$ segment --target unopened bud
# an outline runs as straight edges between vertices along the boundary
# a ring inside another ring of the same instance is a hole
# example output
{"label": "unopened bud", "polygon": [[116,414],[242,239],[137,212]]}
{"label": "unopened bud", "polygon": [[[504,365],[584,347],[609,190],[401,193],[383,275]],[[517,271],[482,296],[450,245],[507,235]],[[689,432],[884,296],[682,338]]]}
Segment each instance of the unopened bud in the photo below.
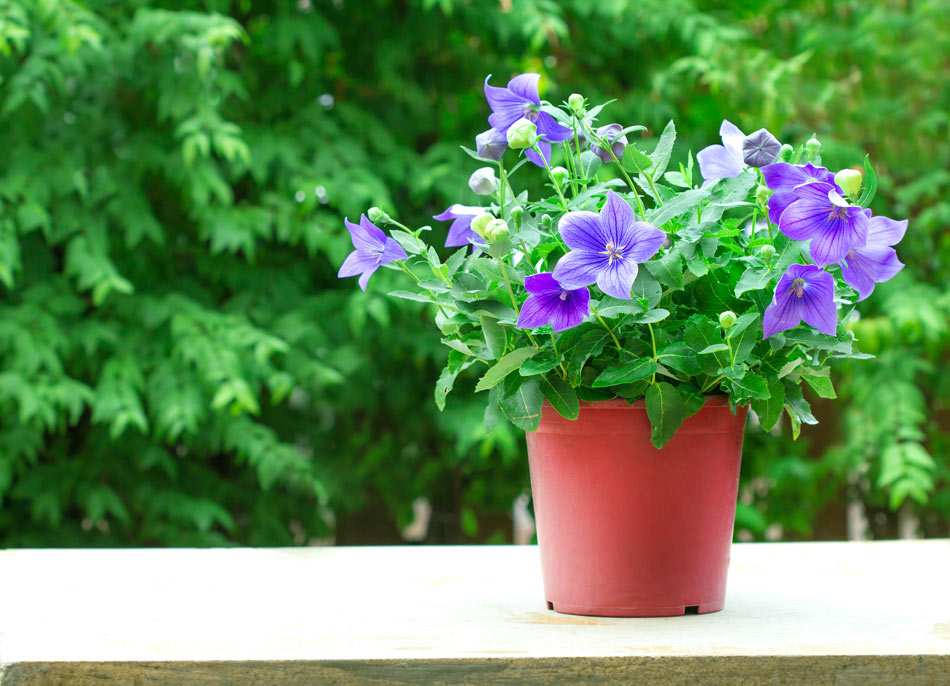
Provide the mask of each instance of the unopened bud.
{"label": "unopened bud", "polygon": [[598,138],[602,139],[609,144],[609,151],[603,149],[597,145],[591,143],[591,150],[605,163],[610,163],[612,160],[611,151],[618,160],[622,159],[626,147],[628,142],[626,136],[621,134],[623,128],[620,124],[615,123],[599,127],[596,133]]}
{"label": "unopened bud", "polygon": [[501,159],[508,146],[505,134],[493,128],[492,128],[476,136],[476,146],[477,154],[480,158],[484,159],[497,161]]}
{"label": "unopened bud", "polygon": [[574,113],[582,117],[585,113],[585,100],[583,96],[577,93],[574,93],[569,96],[568,101],[569,106]]}
{"label": "unopened bud", "polygon": [[760,253],[762,257],[766,263],[770,263],[776,253],[774,246],[770,244],[766,244],[761,247]]}
{"label": "unopened bud", "polygon": [[821,142],[816,138],[812,136],[805,144],[806,154],[810,162],[820,162]]}
{"label": "unopened bud", "polygon": [[510,126],[507,132],[507,139],[509,147],[517,150],[530,148],[534,142],[537,134],[537,128],[535,124],[526,118],[523,117]]}
{"label": "unopened bud", "polygon": [[756,189],[755,196],[756,201],[761,207],[765,207],[769,197],[771,194],[771,190],[767,186],[763,185],[759,185]]}
{"label": "unopened bud", "polygon": [[570,174],[568,170],[562,166],[556,166],[551,171],[551,175],[560,187],[562,187],[567,183],[570,178]]}
{"label": "unopened bud", "polygon": [[491,243],[495,243],[509,235],[509,228],[506,222],[502,219],[493,219],[488,224],[485,230],[484,238]]}
{"label": "unopened bud", "polygon": [[857,196],[861,189],[863,178],[861,172],[853,169],[844,169],[837,172],[834,176],[835,183],[841,188],[842,192],[853,199]]}
{"label": "unopened bud", "polygon": [[734,312],[730,311],[723,311],[719,316],[719,320],[720,326],[724,329],[729,329],[735,324],[737,320],[737,316]]}
{"label": "unopened bud", "polygon": [[789,144],[783,144],[779,152],[778,161],[789,162],[794,152],[793,146]]}
{"label": "unopened bud", "polygon": [[516,231],[520,230],[523,223],[524,211],[523,207],[517,206],[511,210],[511,219],[513,224]]}
{"label": "unopened bud", "polygon": [[375,224],[388,223],[392,221],[390,215],[378,207],[374,206],[367,211],[367,215],[370,221]]}
{"label": "unopened bud", "polygon": [[468,184],[472,191],[479,195],[490,195],[497,191],[499,184],[493,168],[489,167],[482,167],[473,172],[469,179]]}
{"label": "unopened bud", "polygon": [[781,149],[781,143],[767,130],[763,128],[745,137],[742,143],[743,161],[750,166],[759,168],[773,163],[777,158]]}
{"label": "unopened bud", "polygon": [[496,218],[489,213],[482,213],[473,219],[470,226],[471,230],[483,238],[486,238],[486,230],[490,222]]}

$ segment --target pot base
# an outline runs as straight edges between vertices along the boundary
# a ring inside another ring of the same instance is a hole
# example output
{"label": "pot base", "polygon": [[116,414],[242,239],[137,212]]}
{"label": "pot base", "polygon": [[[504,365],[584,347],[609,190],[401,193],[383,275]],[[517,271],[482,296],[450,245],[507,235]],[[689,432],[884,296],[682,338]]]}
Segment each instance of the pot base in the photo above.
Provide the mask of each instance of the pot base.
{"label": "pot base", "polygon": [[721,611],[724,605],[723,601],[689,606],[651,607],[594,607],[566,604],[558,604],[548,601],[547,608],[561,614],[588,616],[617,617],[659,617],[680,616],[694,614],[705,614]]}

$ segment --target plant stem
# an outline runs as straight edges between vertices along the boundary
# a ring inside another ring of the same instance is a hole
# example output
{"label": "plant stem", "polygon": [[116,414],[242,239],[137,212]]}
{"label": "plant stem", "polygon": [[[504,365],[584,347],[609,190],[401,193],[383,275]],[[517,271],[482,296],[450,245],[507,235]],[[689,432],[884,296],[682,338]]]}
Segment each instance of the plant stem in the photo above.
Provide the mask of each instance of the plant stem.
{"label": "plant stem", "polygon": [[609,153],[635,197],[641,219],[645,220],[645,210],[636,187],[636,186],[618,158],[614,153],[609,142],[595,134],[592,129],[585,124],[585,130],[598,145]]}
{"label": "plant stem", "polygon": [[622,357],[624,350],[614,332],[605,320],[601,316],[592,305],[591,309],[596,318],[609,333],[621,357]]}
{"label": "plant stem", "polygon": [[552,181],[552,183],[560,199],[565,212],[569,211],[568,205],[561,190],[559,183],[555,177],[547,160],[542,153],[536,142],[532,147],[532,148],[540,157]]}
{"label": "plant stem", "polygon": [[500,181],[499,182],[499,212],[500,218],[504,219],[504,213],[506,190],[506,185],[507,179],[502,160],[498,159],[498,164]]}
{"label": "plant stem", "polygon": [[[556,345],[556,339],[552,331],[550,335],[552,342],[552,349],[555,357],[557,360],[558,356]],[[567,382],[567,373],[562,361],[558,360],[558,365],[561,372],[562,378]]]}
{"label": "plant stem", "polygon": [[653,194],[653,196],[658,208],[663,204],[658,192],[654,184],[653,175],[648,172],[643,172],[647,180]]}
{"label": "plant stem", "polygon": [[[651,323],[648,323],[648,327],[651,339],[651,344],[653,352],[652,358],[654,362],[658,362],[658,359],[656,345],[654,331]],[[656,374],[655,371],[651,378],[651,383],[655,384]]]}
{"label": "plant stem", "polygon": [[[399,259],[397,262],[400,268],[407,274],[418,284],[420,280],[417,276],[408,269],[405,264],[405,260]],[[437,307],[442,316],[448,319],[448,316],[441,306],[438,302],[433,301],[433,304],[436,304]]]}
{"label": "plant stem", "polygon": [[[512,286],[503,261],[500,257],[496,257],[501,272],[504,279],[515,310],[517,314],[518,318],[520,318],[520,308],[514,294]],[[540,347],[536,341],[528,331],[524,332],[535,348],[539,348]]]}

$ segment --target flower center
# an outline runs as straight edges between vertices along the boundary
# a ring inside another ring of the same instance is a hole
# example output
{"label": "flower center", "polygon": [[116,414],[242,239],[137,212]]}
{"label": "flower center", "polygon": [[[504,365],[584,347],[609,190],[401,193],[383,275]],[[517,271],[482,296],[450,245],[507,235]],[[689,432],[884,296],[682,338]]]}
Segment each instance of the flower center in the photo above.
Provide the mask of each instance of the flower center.
{"label": "flower center", "polygon": [[562,290],[561,295],[560,293],[559,299],[562,301],[566,301],[567,297],[568,298],[569,294],[567,290]]}
{"label": "flower center", "polygon": [[524,117],[533,123],[537,124],[539,112],[530,108],[526,108],[523,113]]}
{"label": "flower center", "polygon": [[827,220],[828,222],[838,219],[845,219],[847,216],[847,208],[834,205],[828,210],[829,214]]}
{"label": "flower center", "polygon": [[791,287],[789,288],[788,295],[794,295],[799,298],[803,297],[805,285],[805,280],[801,278],[797,278],[792,281]]}
{"label": "flower center", "polygon": [[613,241],[608,241],[605,247],[605,251],[601,251],[599,254],[607,255],[609,259],[609,264],[612,265],[615,260],[622,260],[623,256],[622,252],[625,248],[625,246],[614,246]]}

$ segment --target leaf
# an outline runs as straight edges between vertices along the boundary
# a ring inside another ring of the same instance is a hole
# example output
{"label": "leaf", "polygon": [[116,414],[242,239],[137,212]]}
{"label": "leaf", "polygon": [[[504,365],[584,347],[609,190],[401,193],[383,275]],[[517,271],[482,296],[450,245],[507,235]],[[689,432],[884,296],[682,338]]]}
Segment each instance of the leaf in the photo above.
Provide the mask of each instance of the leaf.
{"label": "leaf", "polygon": [[570,420],[576,419],[579,414],[579,403],[575,390],[565,380],[558,376],[545,376],[540,378],[540,385],[543,395],[562,416]]}
{"label": "leaf", "polygon": [[514,322],[517,318],[517,314],[514,309],[496,300],[481,300],[470,303],[466,302],[457,302],[456,305],[459,310],[464,313],[475,316],[486,316],[509,322]]}
{"label": "leaf", "polygon": [[869,156],[866,156],[864,161],[865,175],[862,193],[859,197],[857,203],[859,206],[867,208],[873,200],[876,194],[877,188],[877,176],[869,160]]}
{"label": "leaf", "polygon": [[651,223],[658,227],[679,216],[691,210],[710,195],[709,191],[701,189],[694,189],[685,191],[673,197],[651,213],[648,218]]}
{"label": "leaf", "polygon": [[684,286],[682,260],[678,249],[674,246],[667,250],[663,256],[658,259],[654,259],[644,263],[648,271],[663,285],[676,290],[682,290]]}
{"label": "leaf", "polygon": [[593,388],[601,388],[622,384],[631,383],[652,376],[657,370],[658,364],[650,358],[642,358],[629,363],[610,367],[599,374],[592,384]]}
{"label": "leaf", "polygon": [[525,361],[519,370],[520,375],[525,377],[540,374],[544,374],[552,370],[558,366],[558,361],[552,357],[548,357],[544,359],[533,358]]}
{"label": "leaf", "polygon": [[736,297],[740,296],[744,293],[751,290],[759,290],[765,288],[772,279],[773,273],[765,269],[748,268],[743,274],[736,286],[734,292]]}
{"label": "leaf", "polygon": [[609,334],[601,329],[587,332],[573,349],[568,366],[568,375],[572,385],[579,385],[581,373],[585,364],[590,357],[600,354],[609,339]]}
{"label": "leaf", "polygon": [[393,229],[390,234],[403,248],[409,255],[424,255],[426,248],[425,244],[418,238],[412,234],[403,230]]}
{"label": "leaf", "polygon": [[701,371],[694,352],[683,342],[676,342],[662,349],[658,352],[659,363],[689,376],[698,375]]}
{"label": "leaf", "polygon": [[758,417],[760,425],[764,431],[771,431],[777,422],[783,409],[785,397],[785,393],[784,384],[778,379],[768,382],[768,398],[752,400],[752,408]]}
{"label": "leaf", "polygon": [[459,373],[466,365],[457,369],[452,370],[448,364],[442,371],[436,383],[434,393],[435,401],[437,406],[440,411],[444,411],[446,403],[447,396],[454,386],[454,383]]}
{"label": "leaf", "polygon": [[632,294],[639,299],[646,300],[646,305],[644,309],[656,307],[662,295],[662,288],[653,276],[645,269],[640,269],[632,287]]}
{"label": "leaf", "polygon": [[498,324],[496,319],[483,315],[480,319],[482,330],[489,356],[493,359],[499,358],[505,350],[507,342],[507,337],[504,328]]}
{"label": "leaf", "polygon": [[[685,336],[687,345],[697,354],[710,346],[722,343],[721,329],[709,320],[699,316],[688,319]],[[729,366],[730,361],[728,355],[720,351],[701,356],[697,359],[700,367],[704,373],[716,376],[718,369]]]}
{"label": "leaf", "polygon": [[684,403],[676,388],[665,382],[658,382],[649,387],[645,396],[645,404],[647,413],[651,423],[651,442],[657,449],[661,449],[673,436],[684,420],[686,412]]}
{"label": "leaf", "polygon": [[803,378],[819,397],[827,399],[833,399],[837,398],[832,381],[829,377],[825,376],[804,375]]}
{"label": "leaf", "polygon": [[532,357],[538,353],[540,349],[529,346],[516,349],[503,357],[483,375],[477,384],[475,390],[477,392],[490,389],[500,382],[509,374],[519,368],[524,361]]}
{"label": "leaf", "polygon": [[638,149],[635,144],[629,144],[626,148],[622,160],[624,168],[636,172],[640,172],[648,170],[653,166],[654,162],[650,157]]}
{"label": "leaf", "polygon": [[741,379],[733,379],[728,381],[731,391],[731,395],[734,401],[738,404],[743,404],[748,401],[754,399],[764,400],[770,397],[769,389],[767,381],[762,377],[752,373],[745,373]]}
{"label": "leaf", "polygon": [[649,324],[661,321],[667,318],[670,314],[668,310],[664,309],[652,309],[632,316],[627,321],[638,324]]}
{"label": "leaf", "polygon": [[511,396],[505,398],[499,403],[499,408],[504,416],[517,427],[526,431],[535,431],[540,423],[543,397],[538,380],[533,378],[527,380],[518,387]]}
{"label": "leaf", "polygon": [[676,138],[676,129],[672,119],[665,127],[655,148],[650,157],[655,166],[652,170],[652,176],[655,178],[663,174],[667,167]]}
{"label": "leaf", "polygon": [[708,346],[697,353],[701,355],[713,353],[723,351],[729,351],[729,345],[722,343],[717,343]]}
{"label": "leaf", "polygon": [[401,290],[396,290],[388,293],[389,296],[412,301],[427,303],[433,303],[433,297],[424,294]]}

